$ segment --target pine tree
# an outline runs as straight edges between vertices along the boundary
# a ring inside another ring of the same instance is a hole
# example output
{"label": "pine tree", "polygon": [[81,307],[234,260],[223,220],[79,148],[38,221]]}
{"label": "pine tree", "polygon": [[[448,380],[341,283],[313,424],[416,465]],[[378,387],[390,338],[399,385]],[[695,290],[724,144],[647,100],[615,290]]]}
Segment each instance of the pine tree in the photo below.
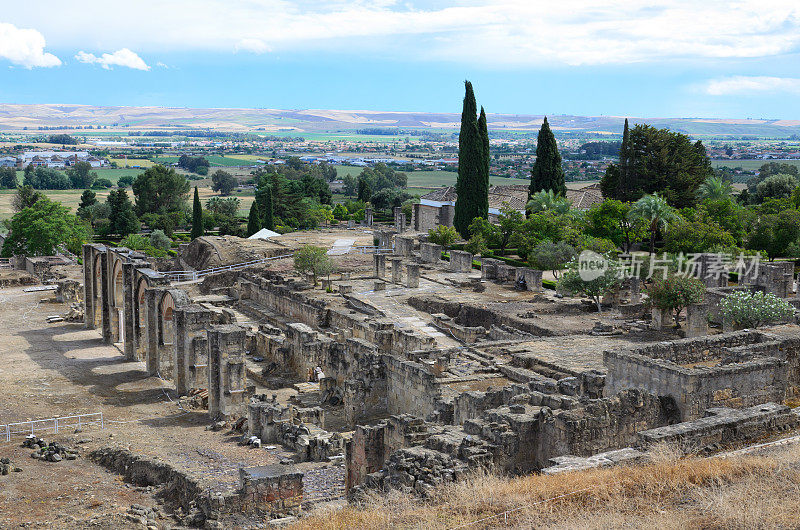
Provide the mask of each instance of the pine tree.
{"label": "pine tree", "polygon": [[630,193],[633,186],[630,180],[630,156],[631,151],[628,119],[626,118],[624,124],[623,137],[619,155],[619,165],[616,197],[624,201],[630,200]]}
{"label": "pine tree", "polygon": [[266,228],[273,231],[275,227],[274,219],[272,187],[268,186],[264,190],[262,203],[259,207],[261,218],[261,227]]}
{"label": "pine tree", "polygon": [[137,233],[140,228],[139,221],[134,211],[133,206],[124,189],[120,189],[115,191],[112,190],[107,197],[107,201],[109,205],[109,222],[103,231],[107,234],[116,234],[123,238],[132,233]]}
{"label": "pine tree", "polygon": [[82,192],[79,205],[78,210],[85,209],[97,203],[96,194],[91,189],[87,189]]}
{"label": "pine tree", "polygon": [[476,189],[476,194],[475,198],[477,211],[476,217],[481,217],[488,220],[488,195],[490,175],[490,149],[487,119],[485,111],[481,106],[480,116],[478,120],[478,127],[482,148],[481,178]]}
{"label": "pine tree", "polygon": [[259,231],[261,227],[261,222],[262,222],[257,201],[254,201],[251,206],[249,213],[247,227],[247,235],[248,237]]}
{"label": "pine tree", "polygon": [[546,191],[551,190],[556,194],[562,196],[566,195],[565,175],[561,164],[562,160],[553,134],[550,128],[547,118],[545,117],[537,138],[536,160],[531,171],[531,181],[529,189],[529,197],[539,191]]}
{"label": "pine tree", "polygon": [[191,239],[194,239],[203,236],[204,232],[202,210],[201,202],[200,202],[198,189],[195,185],[193,208],[192,224],[191,235]]}
{"label": "pine tree", "polygon": [[477,107],[472,85],[469,81],[465,81],[465,95],[463,103],[462,118],[459,139],[459,155],[458,174],[456,186],[457,199],[455,204],[454,223],[455,228],[465,238],[469,237],[468,228],[473,219],[480,216],[487,215],[488,207],[488,196],[487,200],[487,211],[482,211],[481,205],[483,201],[482,193],[483,183],[484,146],[479,130],[477,118]]}

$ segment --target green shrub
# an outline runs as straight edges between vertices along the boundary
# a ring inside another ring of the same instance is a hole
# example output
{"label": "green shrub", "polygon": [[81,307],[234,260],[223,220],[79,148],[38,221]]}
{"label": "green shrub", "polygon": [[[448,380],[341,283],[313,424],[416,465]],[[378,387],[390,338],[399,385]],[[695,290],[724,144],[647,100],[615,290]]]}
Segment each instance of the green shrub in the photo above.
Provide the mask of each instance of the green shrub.
{"label": "green shrub", "polygon": [[795,310],[788,302],[770,293],[742,291],[737,291],[724,298],[721,302],[721,313],[725,322],[740,328],[754,328],[764,325],[787,321],[794,315]]}
{"label": "green shrub", "polygon": [[646,289],[651,305],[659,309],[673,311],[676,324],[680,313],[686,306],[702,302],[705,291],[705,285],[699,279],[687,276],[670,275],[665,278],[654,278],[652,282]]}
{"label": "green shrub", "polygon": [[455,228],[442,225],[438,225],[437,228],[429,230],[428,237],[429,242],[440,245],[447,250],[459,239],[459,235]]}

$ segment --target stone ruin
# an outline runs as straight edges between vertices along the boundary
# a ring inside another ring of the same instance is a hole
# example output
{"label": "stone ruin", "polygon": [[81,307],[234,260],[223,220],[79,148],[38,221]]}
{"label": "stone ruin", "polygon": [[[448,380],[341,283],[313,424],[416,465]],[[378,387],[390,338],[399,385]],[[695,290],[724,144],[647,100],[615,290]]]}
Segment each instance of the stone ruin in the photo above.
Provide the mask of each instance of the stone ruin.
{"label": "stone ruin", "polygon": [[[655,319],[646,321],[638,280],[629,280],[605,302],[611,307],[606,316],[590,312],[594,305],[562,300],[542,288],[542,270],[514,267],[496,259],[480,259],[480,270],[473,267],[474,255],[451,250],[448,261],[442,260],[442,248],[407,230],[402,214],[395,210],[395,231],[375,231],[379,249],[394,249],[391,255],[377,254],[369,266],[340,273],[317,289],[292,273],[278,273],[262,267],[213,274],[191,287],[173,284],[138,252],[99,245],[84,246],[84,295],[86,327],[100,329],[105,342],[118,344],[129,360],[144,360],[149,373],[173,381],[180,396],[207,390],[209,419],[246,419],[246,438],[254,445],[278,444],[293,454],[294,463],[344,466],[344,487],[350,496],[371,489],[394,488],[425,495],[438,484],[458,479],[471,470],[486,465],[508,473],[555,472],[635,461],[656,442],[678,443],[688,451],[709,451],[799,426],[798,414],[781,403],[800,388],[800,328],[791,323],[764,329],[720,332],[713,328],[720,300],[736,289],[762,289],[794,300],[792,275],[786,265],[765,265],[762,273],[742,277],[736,287],[720,281],[708,284],[704,303],[689,309],[681,334]],[[304,471],[289,464],[242,470],[240,491],[226,504],[246,512],[295,513],[302,503]],[[294,392],[289,399],[271,393],[289,388]]]}

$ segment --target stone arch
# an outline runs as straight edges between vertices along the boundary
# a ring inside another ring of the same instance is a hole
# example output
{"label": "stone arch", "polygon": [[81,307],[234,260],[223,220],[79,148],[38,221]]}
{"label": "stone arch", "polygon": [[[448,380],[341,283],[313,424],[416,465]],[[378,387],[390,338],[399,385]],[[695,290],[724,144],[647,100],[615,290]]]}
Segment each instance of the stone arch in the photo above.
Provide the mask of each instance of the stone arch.
{"label": "stone arch", "polygon": [[174,343],[175,339],[174,315],[175,305],[175,301],[170,292],[165,292],[159,304],[159,320],[160,338],[159,343],[162,345],[170,345]]}
{"label": "stone arch", "polygon": [[115,260],[111,279],[113,296],[112,298],[114,307],[122,309],[124,305],[123,298],[124,300],[124,280],[121,260]]}

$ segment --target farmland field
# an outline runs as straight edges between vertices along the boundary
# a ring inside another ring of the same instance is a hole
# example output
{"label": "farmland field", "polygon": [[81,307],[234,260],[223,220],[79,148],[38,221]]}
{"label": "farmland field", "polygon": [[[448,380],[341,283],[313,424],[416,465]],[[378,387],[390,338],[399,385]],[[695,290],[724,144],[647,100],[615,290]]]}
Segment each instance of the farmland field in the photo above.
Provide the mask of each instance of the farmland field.
{"label": "farmland field", "polygon": [[[264,158],[253,155],[247,155],[225,156],[213,155],[211,156],[204,156],[209,162],[211,166],[232,166],[255,165],[255,159]],[[176,163],[179,157],[175,156],[162,156],[160,157],[154,157],[156,162],[166,164]]]}
{"label": "farmland field", "polygon": [[712,167],[716,168],[724,166],[731,168],[741,167],[742,169],[751,171],[760,169],[759,168],[764,164],[772,162],[793,165],[800,168],[800,160],[793,159],[791,160],[770,160],[759,159],[755,160],[711,160]]}
{"label": "farmland field", "polygon": [[[83,190],[42,190],[42,192],[52,200],[60,202],[74,213],[77,210]],[[0,221],[10,218],[13,214],[12,201],[15,194],[15,190],[0,190]],[[252,191],[233,194],[241,200],[239,211],[240,216],[247,216],[250,207],[254,200]],[[219,195],[206,185],[198,188],[199,196],[204,205],[207,198]],[[94,190],[96,194],[97,199],[101,201],[105,200],[110,190]],[[129,196],[133,201],[133,196],[129,187],[127,190]],[[191,197],[191,193],[188,200],[190,205]]]}

